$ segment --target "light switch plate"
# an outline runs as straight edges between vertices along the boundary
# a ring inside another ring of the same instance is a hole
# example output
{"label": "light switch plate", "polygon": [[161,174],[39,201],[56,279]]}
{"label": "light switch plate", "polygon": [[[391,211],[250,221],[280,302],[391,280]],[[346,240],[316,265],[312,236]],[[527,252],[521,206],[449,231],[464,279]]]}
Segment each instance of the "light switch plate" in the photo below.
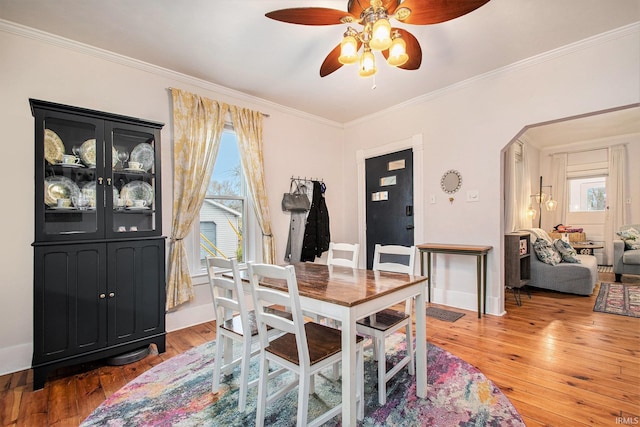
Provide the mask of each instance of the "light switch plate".
{"label": "light switch plate", "polygon": [[436,202],[436,196],[433,194],[431,194],[430,197],[430,202],[431,204],[435,204]]}

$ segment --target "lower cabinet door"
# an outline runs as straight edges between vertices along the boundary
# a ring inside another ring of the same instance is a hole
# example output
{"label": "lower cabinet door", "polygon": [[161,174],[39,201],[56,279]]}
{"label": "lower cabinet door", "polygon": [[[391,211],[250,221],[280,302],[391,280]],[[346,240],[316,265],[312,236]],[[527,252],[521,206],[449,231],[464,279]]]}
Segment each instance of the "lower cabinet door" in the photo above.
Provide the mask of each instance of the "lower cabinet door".
{"label": "lower cabinet door", "polygon": [[34,248],[34,364],[57,360],[106,347],[107,332],[106,309],[106,246],[102,244],[75,244],[69,245],[40,246]]}
{"label": "lower cabinet door", "polygon": [[108,345],[114,345],[148,337],[155,334],[164,333],[165,325],[165,244],[164,239],[148,239],[137,241],[115,242],[108,244],[108,256],[109,262],[107,275],[108,337]]}

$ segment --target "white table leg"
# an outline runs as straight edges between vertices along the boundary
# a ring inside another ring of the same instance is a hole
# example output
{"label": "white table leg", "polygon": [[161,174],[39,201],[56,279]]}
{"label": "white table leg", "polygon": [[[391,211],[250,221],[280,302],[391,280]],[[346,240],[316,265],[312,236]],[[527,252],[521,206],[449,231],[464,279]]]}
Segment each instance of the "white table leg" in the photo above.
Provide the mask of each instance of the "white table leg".
{"label": "white table leg", "polygon": [[427,350],[426,327],[426,319],[425,288],[426,282],[424,282],[420,285],[422,290],[416,297],[416,306],[415,310],[416,320],[416,393],[418,397],[425,398],[427,397]]}
{"label": "white table leg", "polygon": [[342,417],[342,426],[356,426],[357,411],[356,400],[357,381],[361,380],[357,377],[356,360],[356,331],[355,318],[348,308],[342,319]]}

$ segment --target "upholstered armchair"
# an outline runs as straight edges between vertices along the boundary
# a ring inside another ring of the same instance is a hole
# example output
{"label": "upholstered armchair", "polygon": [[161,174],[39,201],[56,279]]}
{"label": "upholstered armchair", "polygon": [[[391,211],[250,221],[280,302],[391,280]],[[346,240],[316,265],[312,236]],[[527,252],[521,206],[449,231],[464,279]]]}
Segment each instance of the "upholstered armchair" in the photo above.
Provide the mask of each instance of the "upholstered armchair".
{"label": "upholstered armchair", "polygon": [[640,233],[640,224],[629,224],[620,227],[620,232],[617,233],[617,239],[613,240],[614,249],[613,270],[615,274],[615,281],[620,283],[622,274],[629,274],[640,275],[640,248],[634,248],[640,245],[640,240],[635,239],[635,246],[632,240],[634,239],[626,239],[626,241],[620,236],[628,236],[633,233],[628,231],[633,228]]}

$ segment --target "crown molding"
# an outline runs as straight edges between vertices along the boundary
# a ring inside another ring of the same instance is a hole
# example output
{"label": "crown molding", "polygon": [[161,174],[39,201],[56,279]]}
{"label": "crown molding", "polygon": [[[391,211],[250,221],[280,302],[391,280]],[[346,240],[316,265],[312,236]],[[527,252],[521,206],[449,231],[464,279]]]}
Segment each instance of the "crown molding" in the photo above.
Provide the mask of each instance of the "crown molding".
{"label": "crown molding", "polygon": [[260,106],[265,109],[264,113],[273,116],[273,111],[277,111],[304,119],[320,123],[325,125],[342,129],[344,127],[342,123],[330,120],[282,105],[201,79],[142,61],[83,43],[6,20],[0,19],[0,30],[9,33],[49,44],[55,46],[70,50],[143,71],[179,82],[217,93]]}
{"label": "crown molding", "polygon": [[598,45],[606,43],[614,40],[632,35],[640,35],[640,22],[637,22],[606,32],[539,54],[473,77],[450,85],[441,89],[413,98],[404,102],[369,115],[365,116],[344,124],[345,129],[359,125],[375,119],[387,117],[389,113],[395,112],[410,106],[424,103],[460,89],[484,80],[492,79],[498,76],[506,74],[529,67],[564,56]]}

